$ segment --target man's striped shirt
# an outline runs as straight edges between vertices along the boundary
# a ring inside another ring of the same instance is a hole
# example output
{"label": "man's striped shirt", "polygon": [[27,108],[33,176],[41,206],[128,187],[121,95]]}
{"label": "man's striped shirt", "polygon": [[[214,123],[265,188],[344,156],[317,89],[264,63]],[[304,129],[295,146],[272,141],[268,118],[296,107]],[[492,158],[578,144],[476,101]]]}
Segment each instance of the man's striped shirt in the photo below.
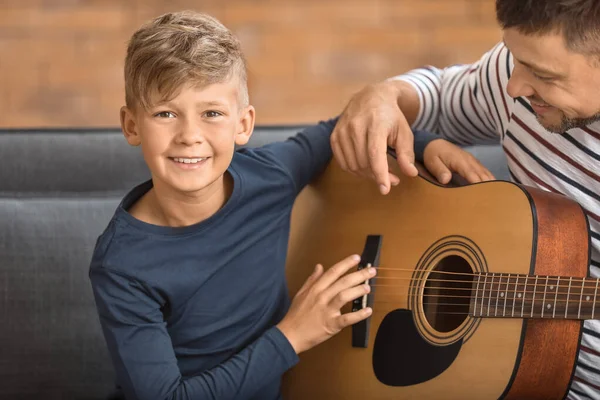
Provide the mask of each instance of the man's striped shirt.
{"label": "man's striped shirt", "polygon": [[[499,44],[477,62],[469,65],[458,65],[442,69],[428,67],[414,70],[394,78],[410,82],[416,89],[420,99],[421,107],[413,128],[435,132],[454,142],[461,144],[479,144],[500,141],[505,152],[511,176],[515,182],[566,195],[580,204],[585,210],[591,230],[591,258],[590,273],[592,277],[600,278],[600,121],[581,129],[573,129],[562,135],[548,132],[539,123],[528,101],[523,98],[512,99],[507,92],[507,84],[513,68],[513,58],[504,44]],[[600,399],[600,320],[586,320],[575,374],[568,396],[569,399]]]}

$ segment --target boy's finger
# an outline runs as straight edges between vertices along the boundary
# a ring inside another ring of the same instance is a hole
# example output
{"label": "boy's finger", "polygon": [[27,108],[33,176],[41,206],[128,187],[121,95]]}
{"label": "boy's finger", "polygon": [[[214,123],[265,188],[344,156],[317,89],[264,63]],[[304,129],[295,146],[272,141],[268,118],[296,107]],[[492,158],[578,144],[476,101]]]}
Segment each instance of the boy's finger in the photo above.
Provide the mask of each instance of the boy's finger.
{"label": "boy's finger", "polygon": [[400,180],[398,176],[396,175],[390,170],[389,173],[390,184],[393,186],[397,186],[400,182]]}
{"label": "boy's finger", "polygon": [[494,175],[486,168],[482,166],[483,171],[483,175],[485,178],[485,180],[494,180],[496,179]]}
{"label": "boy's finger", "polygon": [[489,181],[490,180],[489,176],[486,172],[485,170],[479,170],[478,173],[480,179],[480,183],[481,182]]}
{"label": "boy's finger", "polygon": [[369,307],[357,311],[348,313],[342,315],[337,318],[336,324],[339,330],[351,325],[355,324],[369,317],[372,313],[372,309]]}
{"label": "boy's finger", "polygon": [[478,183],[482,180],[479,175],[474,168],[471,167],[467,164],[463,164],[459,169],[457,172],[465,179],[470,183]]}
{"label": "boy's finger", "polygon": [[481,182],[486,181],[493,180],[495,179],[489,170],[477,161],[476,160],[474,167],[473,167],[479,176]]}
{"label": "boy's finger", "polygon": [[430,173],[435,176],[438,181],[443,184],[446,184],[451,180],[452,174],[450,170],[445,164],[439,157],[435,157],[427,167]]}
{"label": "boy's finger", "polygon": [[349,270],[359,264],[360,259],[360,255],[352,255],[335,264],[325,272],[322,275],[314,285],[316,291],[320,293],[331,286],[335,282],[344,274]]}
{"label": "boy's finger", "polygon": [[335,282],[328,288],[323,292],[323,298],[328,301],[337,297],[341,293],[349,289],[357,286],[372,278],[376,275],[376,268],[370,267],[346,275],[342,277]]}
{"label": "boy's finger", "polygon": [[313,285],[323,273],[323,267],[321,264],[317,264],[313,272],[307,279],[297,293],[301,293],[305,291]]}
{"label": "boy's finger", "polygon": [[361,285],[358,285],[342,291],[335,296],[331,302],[331,306],[337,310],[341,309],[345,304],[358,298],[370,292],[370,286],[365,284]]}

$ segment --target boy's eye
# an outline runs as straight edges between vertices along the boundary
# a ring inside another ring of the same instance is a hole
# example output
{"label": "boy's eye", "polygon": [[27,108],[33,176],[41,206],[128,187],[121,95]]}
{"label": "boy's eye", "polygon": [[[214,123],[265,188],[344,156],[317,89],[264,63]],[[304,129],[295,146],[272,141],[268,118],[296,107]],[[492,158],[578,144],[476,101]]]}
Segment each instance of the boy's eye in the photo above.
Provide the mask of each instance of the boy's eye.
{"label": "boy's eye", "polygon": [[155,114],[156,117],[165,118],[173,118],[176,116],[171,112],[167,111],[163,111]]}
{"label": "boy's eye", "polygon": [[205,116],[209,118],[213,118],[223,115],[220,112],[216,111],[209,110],[211,111],[205,111]]}

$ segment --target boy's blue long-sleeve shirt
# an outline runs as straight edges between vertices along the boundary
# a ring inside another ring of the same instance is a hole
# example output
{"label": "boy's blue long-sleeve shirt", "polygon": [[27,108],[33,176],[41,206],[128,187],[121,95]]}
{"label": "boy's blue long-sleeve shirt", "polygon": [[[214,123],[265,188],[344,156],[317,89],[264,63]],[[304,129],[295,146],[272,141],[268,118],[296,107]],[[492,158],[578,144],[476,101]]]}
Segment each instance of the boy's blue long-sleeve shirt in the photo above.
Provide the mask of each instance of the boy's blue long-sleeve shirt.
{"label": "boy's blue long-sleeve shirt", "polygon": [[[90,267],[90,277],[102,328],[116,370],[117,382],[127,399],[280,399],[280,384],[283,373],[297,363],[298,357],[286,338],[275,326],[284,316],[290,304],[285,277],[285,265],[292,207],[297,194],[326,167],[332,156],[329,140],[336,121],[332,120],[310,128],[285,142],[273,143],[257,149],[243,149],[235,153],[228,171],[234,180],[233,192],[224,206],[210,218],[192,226],[176,228],[151,225],[135,219],[126,210],[153,186],[150,181],[135,188],[125,197],[105,231],[98,239]],[[419,151],[436,136],[423,133],[415,133],[415,148]]]}

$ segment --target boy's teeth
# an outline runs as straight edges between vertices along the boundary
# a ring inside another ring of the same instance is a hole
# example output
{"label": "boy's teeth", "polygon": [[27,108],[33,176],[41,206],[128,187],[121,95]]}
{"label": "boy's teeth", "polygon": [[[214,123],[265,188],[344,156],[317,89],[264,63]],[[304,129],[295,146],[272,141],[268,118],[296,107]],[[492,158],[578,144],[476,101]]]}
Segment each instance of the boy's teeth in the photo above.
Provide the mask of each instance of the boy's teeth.
{"label": "boy's teeth", "polygon": [[206,158],[174,158],[174,161],[182,163],[188,163],[186,164],[193,163],[197,163],[204,160]]}

